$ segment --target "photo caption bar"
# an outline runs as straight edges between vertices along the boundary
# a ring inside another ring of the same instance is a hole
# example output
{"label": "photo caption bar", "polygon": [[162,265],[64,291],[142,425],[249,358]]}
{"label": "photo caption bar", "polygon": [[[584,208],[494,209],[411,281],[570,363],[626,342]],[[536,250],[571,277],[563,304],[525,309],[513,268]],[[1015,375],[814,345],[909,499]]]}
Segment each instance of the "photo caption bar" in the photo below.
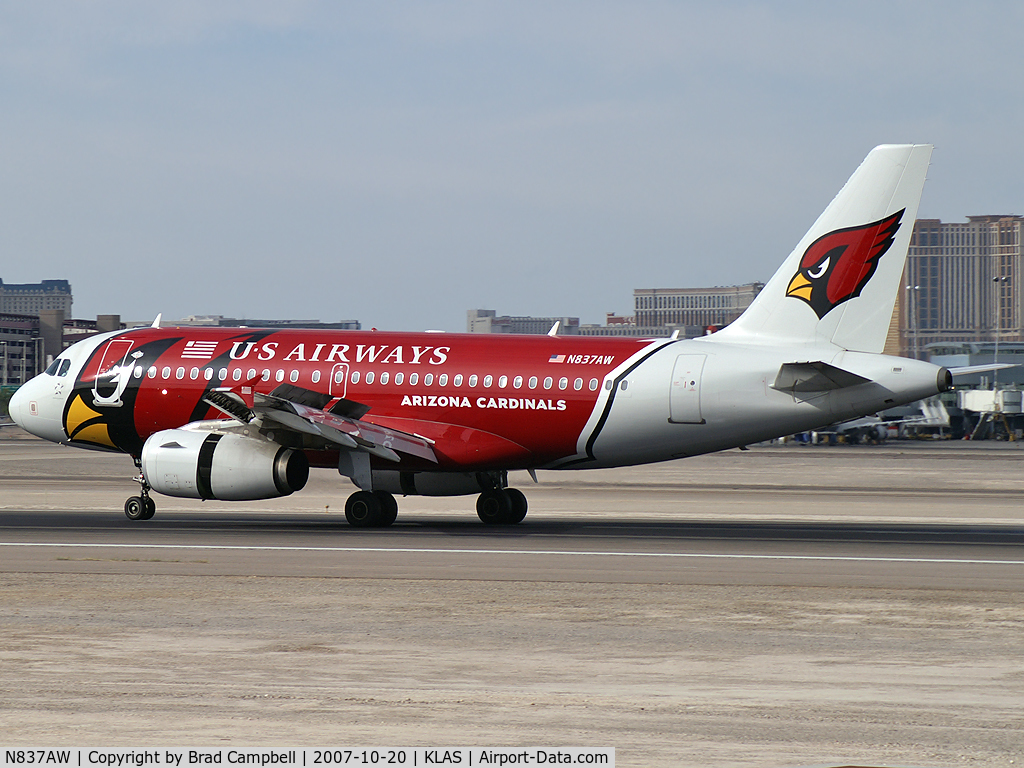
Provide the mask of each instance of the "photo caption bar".
{"label": "photo caption bar", "polygon": [[10,749],[3,747],[0,768],[19,766],[67,766],[74,768],[142,768],[153,765],[177,768],[213,765],[222,766],[251,766],[283,768],[315,768],[325,766],[505,766],[586,765],[615,768],[615,748],[549,747],[348,747],[300,748],[157,748],[123,749],[91,748],[68,748]]}

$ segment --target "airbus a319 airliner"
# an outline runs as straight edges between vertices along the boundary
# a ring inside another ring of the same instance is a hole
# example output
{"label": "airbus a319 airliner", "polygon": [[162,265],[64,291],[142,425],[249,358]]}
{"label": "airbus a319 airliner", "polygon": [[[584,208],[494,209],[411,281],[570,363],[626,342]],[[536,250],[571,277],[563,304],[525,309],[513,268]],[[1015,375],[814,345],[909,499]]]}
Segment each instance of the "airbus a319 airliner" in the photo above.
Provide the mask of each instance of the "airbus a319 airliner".
{"label": "airbus a319 airliner", "polygon": [[195,499],[254,500],[287,495],[304,488],[310,467],[335,469],[359,487],[346,501],[346,517],[353,527],[390,526],[399,512],[395,495],[478,495],[477,513],[486,524],[515,524],[527,515],[527,497],[506,483],[509,470],[601,468],[657,462],[732,448],[865,415],[940,393],[951,386],[951,372],[925,362],[882,355],[931,152],[930,145],[885,145],[873,150],[741,317],[717,333],[693,340],[205,328],[148,328],[97,335],[68,347],[44,372],[17,390],[10,404],[11,415],[26,431],[60,444],[122,452],[134,458],[142,491],[125,502],[125,514],[134,521],[152,518],[156,508],[150,492]]}

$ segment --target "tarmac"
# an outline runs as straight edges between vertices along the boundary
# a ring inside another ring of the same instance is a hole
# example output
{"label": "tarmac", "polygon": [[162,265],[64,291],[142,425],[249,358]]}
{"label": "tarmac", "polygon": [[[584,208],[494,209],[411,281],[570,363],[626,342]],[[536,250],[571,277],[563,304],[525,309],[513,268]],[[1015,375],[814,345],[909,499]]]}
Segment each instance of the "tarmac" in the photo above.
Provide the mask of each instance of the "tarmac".
{"label": "tarmac", "polygon": [[234,505],[160,498],[151,524],[130,523],[120,511],[134,469],[127,458],[50,446],[7,429],[0,432],[0,732],[5,746],[526,746],[614,746],[619,766],[1010,765],[1024,758],[1024,546],[1022,449],[1018,444],[896,443],[885,446],[765,446],[654,466],[590,472],[541,473],[540,486],[515,478],[532,503],[526,523],[509,531],[486,528],[476,521],[471,498],[402,500],[399,522],[389,531],[367,533],[348,528],[339,512],[351,485],[331,473],[315,473],[307,490],[285,499]]}

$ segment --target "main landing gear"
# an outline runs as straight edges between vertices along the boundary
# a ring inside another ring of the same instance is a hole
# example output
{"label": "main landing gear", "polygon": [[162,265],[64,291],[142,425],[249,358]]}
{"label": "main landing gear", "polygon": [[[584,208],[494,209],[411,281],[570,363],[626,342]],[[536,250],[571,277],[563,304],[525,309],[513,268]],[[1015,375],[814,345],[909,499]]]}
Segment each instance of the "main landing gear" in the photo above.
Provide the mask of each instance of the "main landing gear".
{"label": "main landing gear", "polygon": [[476,505],[478,516],[485,524],[494,525],[507,525],[518,524],[525,518],[528,508],[527,498],[522,492],[514,488],[500,488],[485,491],[479,495]]}
{"label": "main landing gear", "polygon": [[351,526],[364,528],[373,527],[388,527],[395,522],[398,512],[398,502],[392,494],[382,491],[358,491],[350,496],[346,502],[345,509],[346,518]]}
{"label": "main landing gear", "polygon": [[[346,519],[352,527],[363,528],[383,528],[391,525],[395,522],[398,512],[398,502],[392,494],[384,491],[356,491],[346,500],[345,511]],[[520,523],[526,516],[528,508],[527,498],[520,490],[512,488],[494,488],[481,493],[477,501],[477,513],[481,520],[487,525],[511,525]]]}
{"label": "main landing gear", "polygon": [[125,516],[134,521],[143,520],[149,520],[155,515],[156,507],[154,500],[149,495],[150,487],[141,470],[141,461],[137,456],[134,460],[140,473],[134,480],[140,483],[140,495],[129,497],[126,501],[124,506]]}

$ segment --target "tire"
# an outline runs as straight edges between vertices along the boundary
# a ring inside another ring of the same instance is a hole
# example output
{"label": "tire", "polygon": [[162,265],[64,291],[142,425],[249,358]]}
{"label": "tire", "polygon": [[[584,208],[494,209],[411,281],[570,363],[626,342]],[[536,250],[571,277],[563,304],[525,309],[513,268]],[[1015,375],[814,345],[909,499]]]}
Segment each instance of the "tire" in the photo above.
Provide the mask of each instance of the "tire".
{"label": "tire", "polygon": [[523,492],[514,488],[506,488],[505,491],[510,498],[512,511],[508,520],[509,524],[518,524],[526,517],[528,509],[528,502],[527,498]]}
{"label": "tire", "polygon": [[345,511],[346,518],[352,527],[362,528],[375,527],[379,526],[383,516],[382,504],[380,500],[374,493],[366,491],[358,491],[350,496],[346,502]]}
{"label": "tire", "polygon": [[124,511],[127,518],[134,521],[149,519],[146,516],[148,510],[143,498],[139,496],[134,496],[127,499],[124,506]]}
{"label": "tire", "polygon": [[505,525],[511,522],[513,511],[513,505],[511,497],[502,489],[493,489],[481,493],[477,501],[477,513],[482,522],[489,525]]}
{"label": "tire", "polygon": [[145,516],[139,519],[149,520],[154,517],[156,510],[156,505],[154,500],[150,497],[145,497]]}
{"label": "tire", "polygon": [[379,527],[389,527],[396,521],[398,514],[398,503],[394,496],[390,493],[382,491],[376,491],[372,493],[379,499],[381,506],[381,514],[379,523]]}

